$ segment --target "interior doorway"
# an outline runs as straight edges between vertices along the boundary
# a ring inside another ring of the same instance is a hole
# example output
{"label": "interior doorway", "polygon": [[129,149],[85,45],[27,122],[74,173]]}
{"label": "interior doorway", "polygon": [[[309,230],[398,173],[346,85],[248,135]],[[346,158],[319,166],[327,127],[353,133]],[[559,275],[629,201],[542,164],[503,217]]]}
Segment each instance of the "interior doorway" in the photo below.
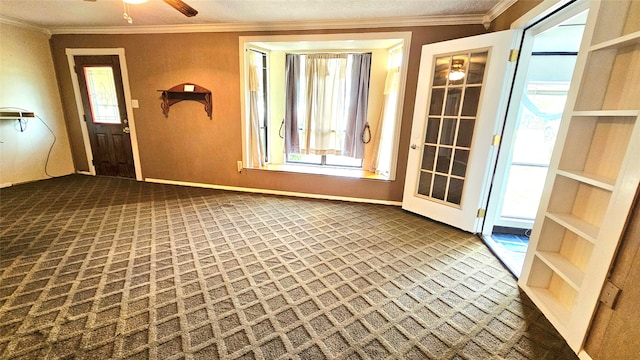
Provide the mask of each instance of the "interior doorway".
{"label": "interior doorway", "polygon": [[496,169],[482,232],[484,241],[516,277],[520,275],[528,245],[529,236],[537,213],[551,157],[568,92],[587,16],[587,10],[578,14],[567,12],[550,16],[525,31],[522,47],[501,143]]}
{"label": "interior doorway", "polygon": [[[131,94],[124,48],[66,48],[67,59],[76,102],[78,121],[82,134],[86,159],[86,164],[76,164],[78,173],[88,175],[99,175],[120,176],[134,178],[139,181],[143,180],[133,111],[134,105]],[[90,72],[104,75],[104,71],[111,72],[111,76],[90,80],[95,84],[104,83],[107,78],[113,78],[113,83],[107,86],[97,85],[95,95],[99,95],[100,101],[92,102],[101,110],[94,114],[87,86],[87,78],[80,79],[85,73],[86,67],[91,68]],[[103,96],[111,92],[103,90],[107,87],[111,87],[116,90],[111,91],[112,96]],[[115,105],[116,101],[102,101],[106,98],[117,99],[117,107],[110,105]],[[115,147],[108,146],[108,140],[115,143]],[[92,146],[97,141],[106,146]],[[94,149],[106,150],[96,155]],[[88,59],[89,63],[82,65],[83,59]],[[107,61],[99,60],[95,63],[92,59],[108,59]],[[119,146],[126,141],[126,146]],[[91,125],[96,128],[90,129]],[[116,149],[113,153],[111,149]]]}

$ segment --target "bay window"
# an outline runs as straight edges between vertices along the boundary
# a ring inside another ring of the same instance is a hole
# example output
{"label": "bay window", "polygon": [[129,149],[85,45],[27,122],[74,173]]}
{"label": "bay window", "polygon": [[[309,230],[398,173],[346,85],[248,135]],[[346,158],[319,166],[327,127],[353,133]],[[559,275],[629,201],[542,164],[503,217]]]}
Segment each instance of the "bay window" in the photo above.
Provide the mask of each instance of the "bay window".
{"label": "bay window", "polygon": [[359,34],[307,35],[240,37],[242,71],[241,75],[243,134],[243,165],[255,169],[316,173],[323,173],[322,168],[327,168],[327,174],[339,176],[345,171],[344,176],[359,176],[353,171],[359,171],[366,178],[394,179],[406,70],[407,45],[411,33],[369,33]]}

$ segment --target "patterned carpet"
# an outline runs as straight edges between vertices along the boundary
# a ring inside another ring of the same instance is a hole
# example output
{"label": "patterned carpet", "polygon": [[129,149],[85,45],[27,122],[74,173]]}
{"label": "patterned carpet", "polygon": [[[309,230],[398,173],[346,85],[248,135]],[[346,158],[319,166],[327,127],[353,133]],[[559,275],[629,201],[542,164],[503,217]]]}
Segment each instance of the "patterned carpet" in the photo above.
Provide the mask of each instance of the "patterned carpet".
{"label": "patterned carpet", "polygon": [[143,183],[130,180],[73,175],[1,189],[0,253],[0,352],[2,359],[497,359],[576,359],[575,355],[523,293],[518,290],[515,280],[474,236],[388,206],[292,198]]}

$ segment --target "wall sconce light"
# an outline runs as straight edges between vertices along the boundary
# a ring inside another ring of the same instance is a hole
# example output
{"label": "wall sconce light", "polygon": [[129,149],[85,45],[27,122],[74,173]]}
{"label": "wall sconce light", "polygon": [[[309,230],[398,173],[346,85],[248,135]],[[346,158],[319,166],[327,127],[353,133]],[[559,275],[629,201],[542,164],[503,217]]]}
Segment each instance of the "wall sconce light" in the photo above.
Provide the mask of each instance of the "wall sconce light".
{"label": "wall sconce light", "polygon": [[451,81],[458,81],[464,78],[465,74],[463,67],[464,67],[464,60],[460,59],[455,59],[452,64],[448,75],[448,79]]}

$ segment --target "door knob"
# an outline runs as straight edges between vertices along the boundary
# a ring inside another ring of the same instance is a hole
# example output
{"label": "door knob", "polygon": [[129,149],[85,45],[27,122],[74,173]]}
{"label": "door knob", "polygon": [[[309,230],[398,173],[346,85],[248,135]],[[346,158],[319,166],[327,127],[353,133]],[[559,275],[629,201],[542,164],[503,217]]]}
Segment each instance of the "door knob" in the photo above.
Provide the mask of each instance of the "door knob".
{"label": "door knob", "polygon": [[413,148],[414,150],[417,149],[417,145],[416,144],[413,144],[410,146],[412,150]]}
{"label": "door knob", "polygon": [[123,133],[129,134],[130,133],[130,129],[128,126],[123,128]]}

